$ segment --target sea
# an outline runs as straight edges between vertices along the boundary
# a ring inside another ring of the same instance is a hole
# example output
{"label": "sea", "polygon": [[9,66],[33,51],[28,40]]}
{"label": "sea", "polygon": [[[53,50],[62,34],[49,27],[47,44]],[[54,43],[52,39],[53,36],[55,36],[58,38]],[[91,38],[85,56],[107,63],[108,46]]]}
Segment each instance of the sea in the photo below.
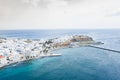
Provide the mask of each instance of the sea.
{"label": "sea", "polygon": [[[49,57],[37,59],[32,60],[18,63],[16,64],[10,65],[0,69],[0,80],[120,80],[120,53],[108,51],[90,47],[79,47],[77,48],[68,48],[56,50],[55,49],[54,53],[58,53],[62,54],[62,56],[56,57]],[[67,30],[62,29],[60,30],[0,30],[0,37],[5,38],[9,38],[36,39],[41,39],[45,38],[48,39],[65,36],[74,35],[84,35],[91,36],[95,41],[99,41],[105,43],[101,45],[98,46],[106,48],[120,51],[120,29],[77,29],[70,30],[72,29],[65,29]]]}

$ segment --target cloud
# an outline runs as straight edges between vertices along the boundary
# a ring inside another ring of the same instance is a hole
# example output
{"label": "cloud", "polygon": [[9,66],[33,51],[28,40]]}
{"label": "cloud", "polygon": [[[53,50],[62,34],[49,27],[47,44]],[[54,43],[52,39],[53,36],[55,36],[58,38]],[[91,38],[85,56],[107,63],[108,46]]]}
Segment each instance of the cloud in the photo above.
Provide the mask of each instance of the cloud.
{"label": "cloud", "polygon": [[[118,17],[120,13],[119,9],[120,7],[120,1],[118,0],[0,0],[0,29],[27,29],[32,28],[30,29],[53,28],[74,28],[101,28],[102,25],[104,29],[104,26],[108,26],[108,27],[105,28],[109,28],[109,26],[119,26],[120,25],[119,20],[120,22],[120,18]],[[111,16],[108,16],[109,15]]]}
{"label": "cloud", "polygon": [[70,4],[78,3],[78,2],[82,0],[22,0],[23,3],[29,4],[35,6],[39,6],[43,5],[41,6],[46,5],[46,6],[53,3],[59,3],[57,2],[62,3],[64,2]]}
{"label": "cloud", "polygon": [[120,11],[116,11],[114,12],[110,12],[112,13],[105,15],[108,17],[116,17],[120,16]]}

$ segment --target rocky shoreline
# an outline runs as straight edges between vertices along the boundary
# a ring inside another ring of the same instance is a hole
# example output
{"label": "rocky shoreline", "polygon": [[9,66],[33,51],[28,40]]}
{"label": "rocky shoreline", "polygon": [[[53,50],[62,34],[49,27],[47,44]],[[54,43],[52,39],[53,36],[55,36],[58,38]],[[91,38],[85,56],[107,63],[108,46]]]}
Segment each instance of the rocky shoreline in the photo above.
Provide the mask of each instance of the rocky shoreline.
{"label": "rocky shoreline", "polygon": [[61,56],[61,54],[55,54],[51,52],[57,49],[64,48],[70,48],[82,46],[88,46],[86,45],[101,43],[99,42],[95,42],[91,37],[82,35],[74,35],[72,36],[67,36],[51,39],[14,39],[0,38],[0,68],[1,68],[8,65],[24,61],[38,58],[42,57],[46,57]]}

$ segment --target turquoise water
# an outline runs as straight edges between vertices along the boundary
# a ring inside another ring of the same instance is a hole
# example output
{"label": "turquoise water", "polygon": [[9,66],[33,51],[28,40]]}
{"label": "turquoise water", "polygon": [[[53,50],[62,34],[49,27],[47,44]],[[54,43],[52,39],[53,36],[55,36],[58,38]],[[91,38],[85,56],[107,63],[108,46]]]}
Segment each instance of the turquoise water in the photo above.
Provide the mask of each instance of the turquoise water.
{"label": "turquoise water", "polygon": [[60,53],[64,56],[59,57],[47,58],[39,59],[31,61],[29,61],[6,67],[6,68],[0,70],[0,80],[119,80],[120,78],[119,73],[120,75],[120,54],[115,53],[107,51],[105,51],[88,47],[79,47],[81,48],[76,48],[62,49],[54,52],[56,53]]}
{"label": "turquoise water", "polygon": [[[120,54],[118,53],[102,50],[89,47],[81,47],[79,48],[75,48],[61,49],[53,52],[56,53],[60,53],[63,55],[59,57],[51,57],[33,60],[31,61],[22,62],[17,64],[11,65],[4,68],[0,69],[0,80],[120,80]],[[43,38],[52,37],[75,34],[86,34],[94,37],[94,39],[98,41],[102,41],[106,44],[100,46],[104,47],[108,47],[108,48],[120,50],[120,40],[119,33],[120,35],[120,30],[77,30],[71,30],[51,31],[44,31],[43,29],[43,32],[38,30],[37,33],[34,29],[34,31],[0,31],[0,35],[5,37],[12,38],[17,38],[15,37],[24,38]],[[53,33],[56,33],[54,36]]]}

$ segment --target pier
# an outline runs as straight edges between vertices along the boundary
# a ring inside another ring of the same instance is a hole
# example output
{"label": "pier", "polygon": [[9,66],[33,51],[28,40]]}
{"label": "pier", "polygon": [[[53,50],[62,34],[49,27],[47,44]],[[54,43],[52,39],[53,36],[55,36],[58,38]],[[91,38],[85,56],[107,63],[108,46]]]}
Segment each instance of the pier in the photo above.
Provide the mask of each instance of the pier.
{"label": "pier", "polygon": [[62,54],[53,54],[53,53],[49,55],[49,57],[53,57],[62,56]]}
{"label": "pier", "polygon": [[99,47],[91,45],[88,46],[91,47],[96,48],[109,51],[113,52],[120,53],[120,51],[115,50],[106,48]]}

